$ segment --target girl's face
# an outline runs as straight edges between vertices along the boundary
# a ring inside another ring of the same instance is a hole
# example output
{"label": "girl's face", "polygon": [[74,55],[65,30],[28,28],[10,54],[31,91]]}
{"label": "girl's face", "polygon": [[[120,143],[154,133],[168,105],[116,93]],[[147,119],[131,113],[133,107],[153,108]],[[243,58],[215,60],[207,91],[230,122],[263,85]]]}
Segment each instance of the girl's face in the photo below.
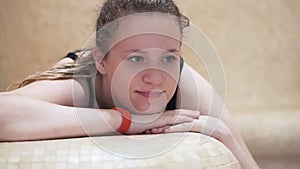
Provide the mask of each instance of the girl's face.
{"label": "girl's face", "polygon": [[[123,30],[118,32],[115,36],[124,37],[124,32],[128,32],[137,27],[132,28],[133,25],[142,28],[143,33],[139,32],[135,35],[123,38],[111,48],[107,57],[101,62],[103,78],[103,86],[106,92],[107,91],[117,107],[122,107],[127,109],[134,113],[145,114],[158,113],[164,111],[166,105],[175,92],[180,74],[180,42],[179,38],[163,34],[166,30],[169,34],[172,30],[173,33],[177,32],[176,36],[180,36],[179,30],[174,31],[174,26],[176,29],[176,22],[172,21],[162,24],[159,18],[151,18],[155,20],[149,21],[149,18],[142,18],[144,17],[134,20],[134,24],[129,22],[122,23],[119,27],[130,29],[129,31]],[[154,23],[154,29],[160,28],[160,32],[146,30],[142,27],[153,26]]]}

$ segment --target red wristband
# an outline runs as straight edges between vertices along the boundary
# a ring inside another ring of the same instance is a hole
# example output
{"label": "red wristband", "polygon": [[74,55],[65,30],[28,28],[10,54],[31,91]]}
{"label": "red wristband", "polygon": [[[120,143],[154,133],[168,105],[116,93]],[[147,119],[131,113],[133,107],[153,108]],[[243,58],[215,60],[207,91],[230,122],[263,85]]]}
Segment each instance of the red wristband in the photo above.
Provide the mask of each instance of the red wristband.
{"label": "red wristband", "polygon": [[124,109],[118,108],[112,108],[112,109],[117,111],[121,113],[122,117],[122,122],[118,130],[117,131],[121,134],[126,133],[130,127],[131,123],[131,113],[128,111]]}

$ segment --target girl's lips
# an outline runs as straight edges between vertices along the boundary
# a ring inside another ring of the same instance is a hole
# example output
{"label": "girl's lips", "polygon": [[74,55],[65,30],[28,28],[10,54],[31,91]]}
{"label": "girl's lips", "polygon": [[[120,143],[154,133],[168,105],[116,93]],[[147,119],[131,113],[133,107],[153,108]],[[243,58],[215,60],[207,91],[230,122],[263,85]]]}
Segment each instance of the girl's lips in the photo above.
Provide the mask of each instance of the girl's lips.
{"label": "girl's lips", "polygon": [[150,98],[157,97],[161,97],[165,92],[166,91],[158,90],[154,90],[150,91],[134,91],[137,93],[145,97],[149,98],[152,97]]}

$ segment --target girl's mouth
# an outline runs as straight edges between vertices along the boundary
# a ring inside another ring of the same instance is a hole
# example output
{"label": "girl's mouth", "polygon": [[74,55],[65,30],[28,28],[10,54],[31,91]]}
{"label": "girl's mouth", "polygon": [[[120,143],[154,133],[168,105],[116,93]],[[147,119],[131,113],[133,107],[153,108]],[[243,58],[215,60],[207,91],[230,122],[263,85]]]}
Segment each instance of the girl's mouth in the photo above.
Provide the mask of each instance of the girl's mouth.
{"label": "girl's mouth", "polygon": [[165,91],[156,89],[155,90],[151,90],[143,91],[136,90],[135,92],[144,97],[149,98],[154,98],[163,96],[165,93]]}

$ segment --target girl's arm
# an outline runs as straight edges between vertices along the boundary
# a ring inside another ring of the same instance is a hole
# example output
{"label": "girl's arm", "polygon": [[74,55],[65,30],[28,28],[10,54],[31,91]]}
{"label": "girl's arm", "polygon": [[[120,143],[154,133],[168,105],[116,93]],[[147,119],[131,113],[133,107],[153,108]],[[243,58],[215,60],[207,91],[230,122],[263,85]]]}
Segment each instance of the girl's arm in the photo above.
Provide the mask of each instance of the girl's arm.
{"label": "girl's arm", "polygon": [[[18,89],[0,94],[0,140],[5,141],[28,140],[46,139],[87,136],[85,129],[81,126],[81,122],[87,128],[89,129],[89,134],[95,135],[102,135],[112,133],[116,130],[121,123],[122,119],[120,113],[110,110],[102,110],[74,107],[74,98],[76,98],[77,105],[85,108],[88,103],[88,96],[84,87],[81,83],[72,79],[67,80],[48,80],[36,81]],[[99,116],[100,113],[103,116]],[[88,123],[84,121],[90,121]]]}
{"label": "girl's arm", "polygon": [[[63,138],[89,136],[110,135],[114,134],[121,124],[122,120],[121,114],[117,111],[108,109],[94,109],[63,106],[28,97],[24,96],[1,94],[0,99],[0,141],[11,141],[34,140],[46,139]],[[134,134],[141,133],[148,129],[169,125],[190,122],[200,114],[196,112],[176,113],[167,113],[160,116],[154,115],[132,115],[132,122],[130,128],[127,133],[130,134]],[[145,121],[149,123],[142,123]]]}
{"label": "girl's arm", "polygon": [[[58,138],[77,137],[86,136],[87,134],[92,135],[105,135],[114,133],[121,123],[121,114],[112,110],[103,110],[71,107],[63,106],[24,96],[1,94],[0,99],[0,104],[1,108],[0,113],[0,141],[13,141],[30,140],[49,139]],[[83,128],[81,124],[83,124]]]}
{"label": "girl's arm", "polygon": [[[109,135],[114,134],[121,124],[123,119],[118,111],[106,109],[97,109],[83,108],[89,103],[83,87],[77,81],[69,80],[57,80],[55,81],[37,81],[19,89],[4,93],[0,93],[0,141],[12,141],[29,140],[50,139],[59,138],[78,137],[90,135]],[[132,115],[132,122],[128,133],[132,134],[141,133],[150,128],[166,126],[167,125],[188,122],[192,122],[194,118],[198,117],[200,113],[194,112],[188,112],[186,113],[167,113],[162,115],[158,118],[152,116]],[[78,100],[82,99],[82,107],[73,107],[74,96]],[[140,119],[152,119],[149,123],[138,123],[144,121]]]}

